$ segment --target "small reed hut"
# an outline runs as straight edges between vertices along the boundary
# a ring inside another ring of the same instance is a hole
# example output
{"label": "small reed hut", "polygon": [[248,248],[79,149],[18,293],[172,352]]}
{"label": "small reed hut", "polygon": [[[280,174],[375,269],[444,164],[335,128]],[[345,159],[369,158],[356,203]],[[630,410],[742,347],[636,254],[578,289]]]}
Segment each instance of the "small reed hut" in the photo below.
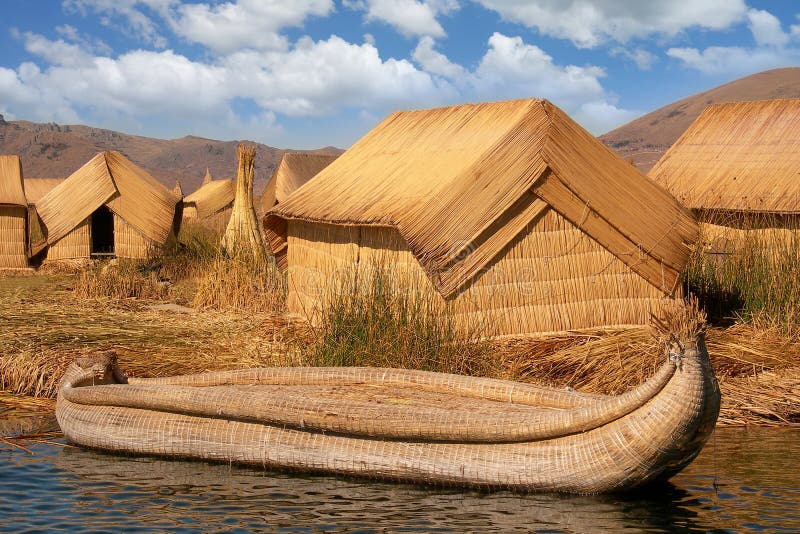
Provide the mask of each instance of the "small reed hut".
{"label": "small reed hut", "polygon": [[25,194],[21,163],[17,155],[1,155],[0,160],[0,270],[23,269],[28,268],[27,209],[27,202]]}
{"label": "small reed hut", "polygon": [[82,167],[54,188],[36,203],[36,208],[45,230],[48,244],[47,260],[83,259],[107,257],[134,258],[146,258],[163,245],[174,230],[174,217],[178,200],[174,194],[149,174],[116,151],[99,153]]}
{"label": "small reed hut", "polygon": [[210,174],[207,170],[207,176],[200,188],[191,194],[183,198],[183,219],[201,221],[213,218],[223,220],[226,224],[232,208],[235,195],[233,179],[215,180],[210,179]]}
{"label": "small reed hut", "polygon": [[311,179],[336,159],[337,155],[290,152],[285,152],[273,173],[261,197],[261,208],[264,214],[279,203],[284,201],[293,192]]}
{"label": "small reed hut", "polygon": [[666,188],[697,215],[702,224],[705,237],[711,241],[718,240],[717,246],[722,246],[752,230],[763,236],[784,234],[790,229],[800,229],[800,113],[800,99],[780,99],[776,100],[726,103],[709,106],[703,112],[656,164],[650,172],[650,177]]}
{"label": "small reed hut", "polygon": [[645,324],[664,299],[680,292],[679,276],[699,231],[693,217],[668,193],[615,154],[548,101],[532,99],[393,113],[264,218],[264,230],[279,265],[288,269],[288,310],[315,318],[340,270],[382,261],[420,282],[418,286],[446,304],[462,326],[480,325],[487,336],[510,336]]}

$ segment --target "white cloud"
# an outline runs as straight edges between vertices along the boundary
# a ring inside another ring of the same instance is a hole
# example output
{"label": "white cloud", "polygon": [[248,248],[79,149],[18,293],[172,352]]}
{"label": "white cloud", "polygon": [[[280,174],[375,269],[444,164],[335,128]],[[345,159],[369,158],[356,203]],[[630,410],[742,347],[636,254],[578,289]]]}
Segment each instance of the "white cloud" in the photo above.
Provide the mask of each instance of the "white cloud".
{"label": "white cloud", "polygon": [[607,131],[632,118],[639,113],[618,108],[614,100],[603,88],[600,79],[606,75],[602,68],[595,66],[557,65],[551,56],[535,45],[527,44],[519,37],[510,37],[496,32],[489,38],[487,51],[476,70],[468,77],[475,93],[480,99],[521,98],[547,98],[571,115],[593,133],[597,134]]}
{"label": "white cloud", "polygon": [[445,55],[435,50],[434,47],[435,43],[433,38],[429,36],[424,36],[419,42],[412,54],[413,59],[426,71],[439,76],[452,79],[462,78],[465,73],[465,69],[461,66],[451,62]]}
{"label": "white cloud", "polygon": [[18,34],[24,43],[25,50],[30,53],[40,57],[50,64],[71,67],[77,67],[83,65],[90,64],[94,58],[79,45],[68,43],[61,39],[53,41],[34,33],[27,32],[23,34]]}
{"label": "white cloud", "polygon": [[749,28],[755,43],[755,47],[731,46],[711,46],[702,50],[691,47],[675,47],[667,50],[667,55],[679,60],[687,68],[713,75],[739,75],[779,67],[796,65],[800,60],[800,48],[795,44],[800,38],[800,31],[796,31],[793,25],[788,33],[782,29],[780,21],[769,12],[761,10],[750,10],[747,14]]}
{"label": "white cloud", "polygon": [[366,11],[365,20],[370,21],[381,21],[391,26],[405,36],[427,36],[444,37],[446,33],[437,19],[438,15],[447,14],[458,9],[460,4],[455,0],[344,0],[343,4],[347,7]]}
{"label": "white cloud", "polygon": [[308,38],[301,38],[291,51],[266,53],[242,52],[230,56],[225,63],[229,74],[241,82],[238,86],[249,87],[249,96],[263,107],[288,115],[324,115],[348,107],[366,107],[379,108],[408,104],[412,102],[434,103],[440,100],[441,89],[446,86],[434,82],[430,75],[417,69],[409,61],[392,59],[382,60],[376,48],[369,43],[353,44],[334,36],[327,40],[315,42]]}
{"label": "white cloud", "polygon": [[[101,15],[100,22],[107,26],[118,28],[129,35],[158,48],[165,48],[168,40],[160,33],[157,23],[140,8],[143,7],[151,11],[165,15],[169,6],[181,0],[63,0],[62,5],[66,11],[80,13],[85,16],[89,11]],[[122,18],[125,22],[121,26],[114,23],[114,18]]]}
{"label": "white cloud", "polygon": [[283,50],[288,48],[288,40],[279,32],[286,27],[301,26],[308,16],[327,16],[333,9],[332,0],[293,0],[289,2],[282,0],[239,0],[212,6],[204,3],[179,5],[169,17],[171,28],[179,35],[190,41],[204,45],[218,52],[229,53],[245,48],[268,50]]}
{"label": "white cloud", "polygon": [[[54,120],[74,122],[91,121],[102,125],[143,122],[177,123],[194,131],[217,126],[216,136],[241,137],[243,131],[253,131],[266,120],[256,139],[278,132],[277,115],[290,116],[331,115],[348,108],[365,109],[382,114],[391,109],[413,105],[434,105],[453,95],[446,83],[439,83],[407,60],[381,59],[377,49],[368,43],[355,45],[335,36],[323,41],[302,38],[288,51],[241,51],[208,63],[194,61],[172,51],[132,51],[115,58],[90,56],[76,46],[62,41],[51,41],[37,34],[23,34],[27,48],[52,64],[43,70],[31,63],[23,63],[17,71],[5,69],[0,70],[0,99],[6,112],[39,120]],[[250,102],[258,121],[241,119],[233,110],[236,99]]]}
{"label": "white cloud", "polygon": [[633,38],[642,38],[653,35],[673,36],[682,31],[694,27],[716,30],[725,29],[742,20],[747,10],[744,0],[656,0],[650,1],[630,0],[475,0],[486,8],[496,11],[506,20],[523,24],[551,37],[568,39],[581,48],[591,48],[610,40],[624,43]]}
{"label": "white cloud", "polygon": [[757,10],[751,9],[747,15],[750,29],[757,46],[765,46],[782,47],[788,44],[790,40],[790,36],[782,30],[780,21],[775,16],[768,12],[763,10]]}
{"label": "white cloud", "polygon": [[778,50],[769,48],[757,49],[741,47],[726,47],[712,46],[701,51],[695,48],[671,48],[667,50],[667,55],[680,60],[685,67],[712,75],[739,75],[774,68],[797,65],[800,60],[800,49],[788,49]]}
{"label": "white cloud", "polygon": [[641,48],[638,48],[631,50],[621,47],[615,47],[610,50],[610,54],[615,57],[620,56],[624,57],[635,63],[640,70],[650,70],[653,65],[658,61],[658,57],[648,51]]}

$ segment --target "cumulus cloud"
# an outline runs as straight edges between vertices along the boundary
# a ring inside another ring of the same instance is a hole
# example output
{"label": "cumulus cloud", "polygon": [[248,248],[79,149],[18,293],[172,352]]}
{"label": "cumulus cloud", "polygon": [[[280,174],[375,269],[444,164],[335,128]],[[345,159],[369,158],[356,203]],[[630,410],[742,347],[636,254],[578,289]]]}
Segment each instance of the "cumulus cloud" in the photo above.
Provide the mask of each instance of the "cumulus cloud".
{"label": "cumulus cloud", "polygon": [[[29,32],[16,35],[39,65],[27,61],[15,69],[0,69],[0,111],[33,119],[91,123],[114,128],[123,126],[152,134],[194,133],[229,138],[248,136],[265,141],[282,131],[280,122],[289,117],[332,117],[352,109],[354,115],[371,120],[395,109],[425,107],[474,100],[538,97],[549,98],[598,134],[632,117],[632,112],[618,107],[615,98],[603,88],[604,69],[591,65],[560,64],[540,47],[525,42],[521,37],[495,33],[486,41],[484,54],[472,68],[458,64],[437,49],[436,28],[408,19],[391,19],[398,31],[421,36],[409,59],[382,57],[368,33],[359,45],[334,35],[318,41],[304,36],[291,43],[282,30],[303,24],[308,17],[325,15],[333,10],[332,0],[301,0],[297,2],[242,0],[213,4],[203,3],[181,4],[174,0],[66,0],[72,10],[84,10],[146,26],[133,12],[158,16],[165,26],[151,22],[153,31],[165,30],[207,48],[212,53],[191,58],[170,49],[131,50],[116,55],[69,26],[58,27],[56,39]],[[416,6],[421,6],[437,17],[460,7],[453,0],[410,0]],[[368,11],[384,0],[350,1],[347,6]],[[648,59],[642,49],[641,62]]]}
{"label": "cumulus cloud", "polygon": [[457,0],[344,0],[343,4],[352,9],[362,10],[366,12],[365,17],[366,21],[379,21],[388,24],[405,36],[424,36],[443,37],[446,33],[436,18],[442,14],[447,14],[459,8]]}
{"label": "cumulus cloud", "polygon": [[790,35],[782,30],[780,21],[773,15],[766,11],[753,9],[748,12],[748,25],[756,43],[756,45],[761,46],[782,47],[788,44],[790,40]]}
{"label": "cumulus cloud", "polygon": [[667,55],[678,60],[687,68],[713,75],[738,75],[773,68],[796,65],[800,59],[800,47],[796,46],[800,38],[800,31],[795,30],[796,26],[792,26],[788,32],[783,30],[779,20],[769,12],[761,10],[749,10],[747,14],[748,26],[756,46],[751,47],[735,46],[711,46],[702,50],[691,47],[674,47],[667,50]]}
{"label": "cumulus cloud", "polygon": [[568,39],[581,48],[591,48],[608,41],[626,42],[631,39],[656,35],[673,36],[680,32],[693,27],[717,30],[727,28],[743,19],[747,10],[744,0],[657,0],[651,1],[629,0],[475,0],[483,6],[500,14],[503,19],[537,29],[542,34],[557,38]]}
{"label": "cumulus cloud", "polygon": [[462,78],[465,73],[465,69],[461,66],[452,62],[443,54],[434,49],[435,43],[434,39],[430,36],[426,36],[421,39],[412,54],[413,59],[426,71],[439,76],[452,79]]}
{"label": "cumulus cloud", "polygon": [[213,6],[205,3],[180,5],[168,17],[172,29],[179,35],[192,42],[199,43],[219,52],[228,53],[245,48],[282,50],[288,48],[288,41],[280,32],[283,28],[299,26],[310,16],[326,16],[333,10],[333,0],[294,0],[290,2],[283,0],[239,0],[235,2],[227,2]]}
{"label": "cumulus cloud", "polygon": [[0,101],[4,102],[6,111],[37,119],[75,121],[78,109],[87,117],[105,124],[127,117],[145,121],[152,118],[178,119],[196,127],[205,120],[220,127],[254,128],[254,123],[243,120],[234,113],[232,103],[239,98],[253,102],[260,120],[268,117],[269,122],[257,138],[278,130],[276,115],[301,116],[333,114],[345,108],[386,110],[410,104],[436,105],[449,95],[447,85],[438,82],[406,60],[381,59],[377,49],[369,43],[351,44],[336,36],[318,42],[303,37],[288,51],[264,51],[244,50],[207,63],[193,60],[172,51],[135,50],[113,58],[88,55],[77,47],[61,40],[51,41],[38,34],[22,34],[28,50],[52,64],[43,70],[32,63],[25,63],[16,71],[3,68],[0,80]]}

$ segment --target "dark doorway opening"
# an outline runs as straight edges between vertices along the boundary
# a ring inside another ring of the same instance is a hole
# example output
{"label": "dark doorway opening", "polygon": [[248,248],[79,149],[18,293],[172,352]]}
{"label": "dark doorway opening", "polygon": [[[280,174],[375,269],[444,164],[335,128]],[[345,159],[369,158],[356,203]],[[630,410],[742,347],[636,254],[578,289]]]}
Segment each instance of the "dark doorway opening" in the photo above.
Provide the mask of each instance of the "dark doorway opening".
{"label": "dark doorway opening", "polygon": [[112,212],[105,206],[100,206],[91,216],[91,252],[92,256],[114,256],[114,217]]}

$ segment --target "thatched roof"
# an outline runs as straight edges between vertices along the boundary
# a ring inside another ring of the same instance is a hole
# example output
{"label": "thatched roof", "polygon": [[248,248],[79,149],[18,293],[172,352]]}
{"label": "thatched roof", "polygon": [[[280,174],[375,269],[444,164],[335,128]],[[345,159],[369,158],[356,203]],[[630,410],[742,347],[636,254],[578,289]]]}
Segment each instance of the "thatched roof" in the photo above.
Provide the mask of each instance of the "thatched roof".
{"label": "thatched roof", "polygon": [[277,203],[284,202],[289,195],[316,175],[336,159],[339,155],[285,152],[269,181],[261,198],[262,208],[265,212],[273,208]]}
{"label": "thatched roof", "polygon": [[800,99],[776,100],[727,103],[709,106],[664,155],[648,175],[669,190],[688,207],[695,209],[749,211],[776,213],[800,213],[800,103]]}
{"label": "thatched roof", "polygon": [[197,190],[183,199],[184,205],[192,205],[196,207],[198,218],[206,218],[232,205],[235,195],[234,185],[232,179],[226,179],[222,180],[213,180],[204,184]]}
{"label": "thatched roof", "polygon": [[15,155],[2,155],[0,158],[0,205],[27,206],[23,181],[21,163],[19,157]]}
{"label": "thatched roof", "polygon": [[451,296],[488,266],[520,232],[550,207],[583,230],[640,275],[668,295],[674,290],[698,231],[694,218],[668,193],[614,153],[548,101],[532,99],[393,113],[265,218],[264,225],[271,246],[281,264],[285,264],[287,219],[343,225],[372,225],[396,227],[443,296]]}
{"label": "thatched roof", "polygon": [[62,178],[25,178],[24,182],[26,199],[29,205],[34,205],[55,187],[65,180]]}
{"label": "thatched roof", "polygon": [[172,229],[176,200],[171,191],[146,172],[116,151],[100,152],[88,162],[37,202],[37,210],[48,232],[48,243],[52,244],[74,229],[100,206],[105,205],[145,237],[157,243],[164,243]]}

